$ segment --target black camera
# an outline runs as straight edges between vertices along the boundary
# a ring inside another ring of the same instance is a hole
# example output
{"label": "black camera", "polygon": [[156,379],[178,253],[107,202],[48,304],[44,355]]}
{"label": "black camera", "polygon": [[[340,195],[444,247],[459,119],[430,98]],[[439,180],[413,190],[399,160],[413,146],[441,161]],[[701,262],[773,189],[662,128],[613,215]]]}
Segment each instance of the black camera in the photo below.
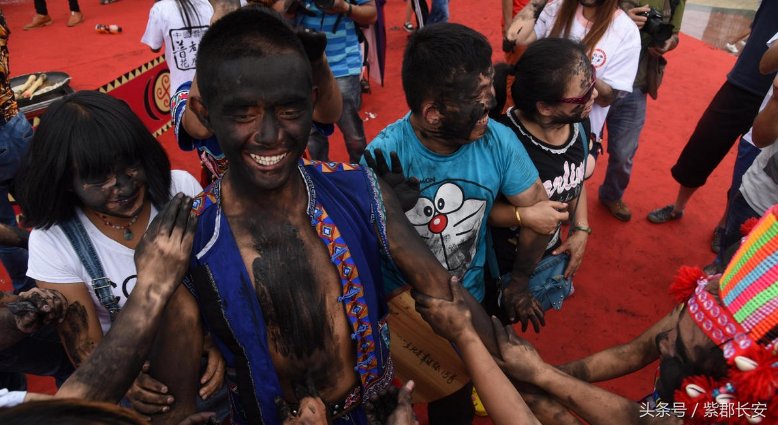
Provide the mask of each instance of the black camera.
{"label": "black camera", "polygon": [[335,0],[314,0],[314,3],[318,9],[325,10],[330,9],[334,6]]}
{"label": "black camera", "polygon": [[647,20],[642,30],[642,31],[651,36],[654,46],[662,47],[673,34],[674,25],[664,22],[662,13],[652,7],[649,11],[638,14],[647,18]]}

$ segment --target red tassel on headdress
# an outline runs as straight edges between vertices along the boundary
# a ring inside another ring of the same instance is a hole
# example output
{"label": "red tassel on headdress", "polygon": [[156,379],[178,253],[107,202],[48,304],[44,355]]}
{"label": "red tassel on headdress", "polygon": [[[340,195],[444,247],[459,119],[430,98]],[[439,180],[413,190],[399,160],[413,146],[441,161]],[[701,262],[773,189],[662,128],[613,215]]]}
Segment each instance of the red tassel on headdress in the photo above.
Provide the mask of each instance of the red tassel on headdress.
{"label": "red tassel on headdress", "polygon": [[674,391],[674,401],[677,403],[683,403],[685,409],[683,421],[685,425],[708,425],[711,419],[705,417],[706,408],[705,410],[706,403],[716,403],[713,394],[713,389],[717,387],[716,383],[708,376],[699,375],[685,378],[679,388]]}
{"label": "red tassel on headdress", "polygon": [[740,234],[744,237],[748,235],[758,223],[760,219],[753,217],[752,217],[743,222],[740,227]]}
{"label": "red tassel on headdress", "polygon": [[693,294],[697,286],[699,280],[705,277],[704,272],[698,267],[681,266],[678,271],[673,281],[670,286],[669,292],[673,299],[679,304],[687,301]]}
{"label": "red tassel on headdress", "polygon": [[[740,352],[730,360],[729,380],[735,387],[739,401],[757,402],[769,400],[775,397],[778,390],[778,367],[773,366],[778,361],[778,357],[759,345],[754,344],[747,349]],[[750,370],[741,370],[746,364]]]}
{"label": "red tassel on headdress", "polygon": [[767,404],[766,421],[764,422],[766,425],[773,424],[778,424],[778,397],[773,397],[772,401]]}

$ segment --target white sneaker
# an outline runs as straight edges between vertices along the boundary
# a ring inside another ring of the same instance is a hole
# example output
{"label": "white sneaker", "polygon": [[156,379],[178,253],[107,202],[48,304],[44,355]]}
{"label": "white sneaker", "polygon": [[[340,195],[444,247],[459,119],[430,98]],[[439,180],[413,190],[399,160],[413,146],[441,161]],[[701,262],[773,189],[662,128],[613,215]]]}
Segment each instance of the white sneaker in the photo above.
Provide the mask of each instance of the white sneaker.
{"label": "white sneaker", "polygon": [[726,43],[725,45],[726,51],[727,49],[730,53],[737,54],[739,51],[735,44],[730,43]]}

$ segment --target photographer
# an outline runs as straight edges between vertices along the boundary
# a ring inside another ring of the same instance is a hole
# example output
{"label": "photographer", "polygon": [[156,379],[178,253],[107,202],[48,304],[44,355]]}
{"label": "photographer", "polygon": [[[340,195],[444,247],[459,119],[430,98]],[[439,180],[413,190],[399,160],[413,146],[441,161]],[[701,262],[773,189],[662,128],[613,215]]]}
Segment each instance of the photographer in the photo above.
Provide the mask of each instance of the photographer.
{"label": "photographer", "polygon": [[630,179],[634,155],[637,149],[639,137],[645,122],[647,93],[656,99],[666,61],[663,55],[678,45],[678,33],[680,29],[686,0],[645,0],[642,6],[635,0],[621,1],[621,7],[636,24],[640,30],[642,48],[637,72],[632,91],[617,99],[612,105],[606,120],[608,131],[608,164],[605,178],[599,189],[599,198],[613,216],[622,221],[629,221],[632,213],[622,199]]}
{"label": "photographer", "polygon": [[[374,0],[297,0],[288,11],[292,13],[296,24],[307,29],[325,33],[327,38],[326,56],[342,96],[343,106],[341,117],[336,123],[343,134],[349,156],[350,162],[358,162],[366,146],[363,122],[359,114],[361,99],[360,75],[363,61],[359,45],[358,26],[368,26],[377,20],[377,11]],[[327,137],[314,130],[310,134],[308,148],[312,159],[321,160],[329,160],[328,155],[329,147]]]}

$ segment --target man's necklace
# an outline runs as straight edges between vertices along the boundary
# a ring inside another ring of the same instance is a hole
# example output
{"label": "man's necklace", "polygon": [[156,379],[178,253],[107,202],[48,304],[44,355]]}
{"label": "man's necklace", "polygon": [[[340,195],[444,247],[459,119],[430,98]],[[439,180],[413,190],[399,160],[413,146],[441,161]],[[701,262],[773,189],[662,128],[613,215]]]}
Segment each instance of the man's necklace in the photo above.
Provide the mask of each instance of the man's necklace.
{"label": "man's necklace", "polygon": [[129,241],[134,238],[134,234],[130,228],[138,219],[140,214],[133,216],[127,225],[121,226],[114,224],[109,221],[106,216],[98,213],[95,214],[102,220],[105,225],[117,230],[124,230],[123,236],[125,240]]}

